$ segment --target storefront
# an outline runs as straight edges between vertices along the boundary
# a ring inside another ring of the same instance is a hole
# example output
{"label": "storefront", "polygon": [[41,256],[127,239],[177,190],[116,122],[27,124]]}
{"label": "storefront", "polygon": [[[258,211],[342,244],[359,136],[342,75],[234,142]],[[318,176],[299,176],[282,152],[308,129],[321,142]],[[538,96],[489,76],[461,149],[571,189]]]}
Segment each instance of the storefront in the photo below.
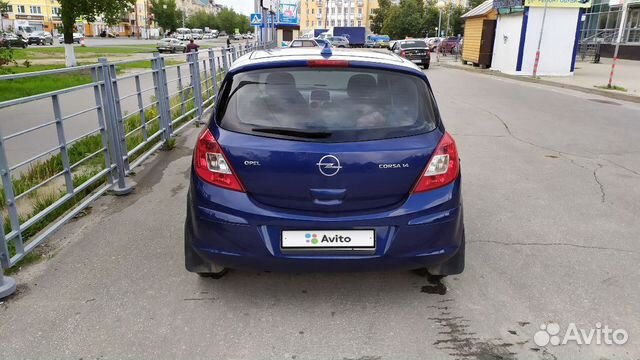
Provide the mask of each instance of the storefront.
{"label": "storefront", "polygon": [[[592,8],[587,11],[585,24],[582,31],[581,38],[581,43],[600,43],[601,56],[608,57],[613,56],[613,49],[622,20],[623,4],[622,0],[594,0]],[[619,57],[622,58],[640,60],[640,0],[627,0],[628,6],[627,14],[621,38],[621,43]]]}
{"label": "storefront", "polygon": [[14,28],[16,32],[25,32],[29,33],[35,31],[44,31],[44,16],[40,15],[31,15],[15,14]]}

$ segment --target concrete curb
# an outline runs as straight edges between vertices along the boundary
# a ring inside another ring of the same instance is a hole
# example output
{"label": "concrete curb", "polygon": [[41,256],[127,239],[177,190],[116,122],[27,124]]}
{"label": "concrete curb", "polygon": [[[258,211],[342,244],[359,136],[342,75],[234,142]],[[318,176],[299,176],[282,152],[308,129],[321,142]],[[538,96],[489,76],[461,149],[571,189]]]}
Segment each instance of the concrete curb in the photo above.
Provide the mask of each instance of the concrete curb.
{"label": "concrete curb", "polygon": [[438,65],[443,67],[462,70],[486,75],[490,76],[494,76],[532,83],[546,85],[560,88],[564,88],[581,92],[603,96],[619,100],[637,103],[640,103],[640,97],[629,95],[615,91],[608,91],[595,88],[588,88],[580,86],[561,83],[548,80],[536,79],[528,77],[511,75],[485,69],[478,69],[471,67],[457,65],[453,65],[444,63],[439,63]]}

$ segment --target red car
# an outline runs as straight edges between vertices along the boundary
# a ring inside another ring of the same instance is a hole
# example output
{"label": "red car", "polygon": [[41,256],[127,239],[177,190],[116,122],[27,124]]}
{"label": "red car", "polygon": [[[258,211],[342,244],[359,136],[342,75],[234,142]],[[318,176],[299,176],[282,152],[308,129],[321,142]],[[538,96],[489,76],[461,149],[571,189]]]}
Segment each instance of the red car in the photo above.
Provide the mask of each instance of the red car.
{"label": "red car", "polygon": [[439,52],[444,54],[449,53],[453,54],[454,53],[454,49],[459,49],[459,45],[461,44],[462,38],[454,37],[447,37],[442,40],[439,45]]}

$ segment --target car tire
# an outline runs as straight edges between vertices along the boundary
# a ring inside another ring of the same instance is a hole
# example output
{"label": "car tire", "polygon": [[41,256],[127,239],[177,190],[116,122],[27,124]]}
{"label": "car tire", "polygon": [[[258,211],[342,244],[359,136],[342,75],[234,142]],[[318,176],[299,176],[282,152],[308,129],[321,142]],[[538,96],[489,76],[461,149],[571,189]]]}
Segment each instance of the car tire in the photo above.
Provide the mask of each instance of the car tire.
{"label": "car tire", "polygon": [[423,64],[423,68],[426,69],[424,70],[429,69],[430,64],[428,63],[424,65]]}
{"label": "car tire", "polygon": [[190,209],[188,209],[185,224],[184,240],[185,250],[185,266],[187,271],[195,273],[199,276],[205,278],[220,279],[229,272],[228,268],[203,260],[201,256],[193,249],[192,242],[192,218]]}

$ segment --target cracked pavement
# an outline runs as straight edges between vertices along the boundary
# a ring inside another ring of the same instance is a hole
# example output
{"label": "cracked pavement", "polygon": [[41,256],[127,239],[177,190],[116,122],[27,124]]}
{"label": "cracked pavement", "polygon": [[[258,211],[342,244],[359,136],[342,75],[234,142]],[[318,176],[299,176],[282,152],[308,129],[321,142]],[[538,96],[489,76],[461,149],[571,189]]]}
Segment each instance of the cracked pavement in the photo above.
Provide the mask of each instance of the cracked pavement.
{"label": "cracked pavement", "polygon": [[[159,153],[156,160],[135,176],[136,193],[123,198],[104,197],[96,202],[90,215],[74,221],[57,234],[50,244],[55,249],[50,258],[17,273],[20,292],[0,305],[0,354],[2,359],[140,359],[466,359],[640,359],[640,273],[637,266],[640,259],[640,106],[587,94],[434,66],[428,72],[448,130],[454,135],[461,153],[467,241],[467,267],[464,273],[434,284],[424,277],[405,272],[306,274],[232,272],[220,281],[199,278],[183,270],[182,234],[190,149],[195,140],[195,128],[179,138],[175,151]],[[623,346],[590,345],[536,346],[532,337],[542,324],[556,322],[563,330],[572,322],[582,329],[592,329],[596,323],[626,330],[630,340]]]}

